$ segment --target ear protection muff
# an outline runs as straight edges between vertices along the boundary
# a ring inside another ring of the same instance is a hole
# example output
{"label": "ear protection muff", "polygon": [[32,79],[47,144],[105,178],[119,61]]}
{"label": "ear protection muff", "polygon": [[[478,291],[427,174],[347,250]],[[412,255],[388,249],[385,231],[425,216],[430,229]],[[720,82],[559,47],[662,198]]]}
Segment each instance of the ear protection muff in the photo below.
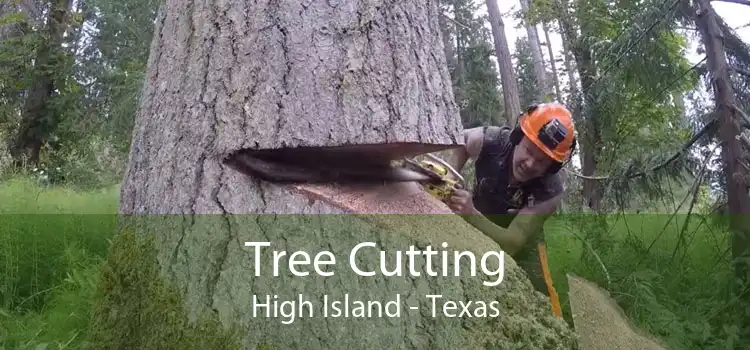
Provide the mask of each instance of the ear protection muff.
{"label": "ear protection muff", "polygon": [[[520,143],[524,136],[524,134],[520,126],[520,122],[521,118],[525,115],[529,115],[538,109],[539,105],[532,105],[517,119],[515,127],[512,130],[509,136],[509,140],[515,147]],[[577,139],[574,135],[573,137],[570,149],[570,155],[565,162],[555,162],[548,168],[547,173],[550,174],[554,174],[560,171],[563,166],[569,162],[570,162],[572,155],[576,148],[577,143]]]}
{"label": "ear protection muff", "polygon": [[549,167],[547,172],[550,174],[554,174],[560,171],[563,166],[567,164],[571,160],[573,153],[574,152],[576,148],[577,140],[575,136],[574,136],[572,140],[572,141],[569,153],[570,154],[566,161],[563,163],[559,162],[555,162]]}

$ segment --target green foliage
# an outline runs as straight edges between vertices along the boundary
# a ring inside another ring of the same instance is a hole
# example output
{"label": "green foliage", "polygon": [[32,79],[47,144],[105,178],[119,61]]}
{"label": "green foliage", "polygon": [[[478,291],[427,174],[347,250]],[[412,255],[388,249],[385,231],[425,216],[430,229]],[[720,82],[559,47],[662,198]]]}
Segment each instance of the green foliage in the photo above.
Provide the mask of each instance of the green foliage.
{"label": "green foliage", "polygon": [[732,344],[735,335],[725,312],[735,304],[729,284],[731,273],[727,252],[728,242],[723,232],[713,225],[711,215],[691,215],[689,221],[687,215],[640,214],[636,215],[611,215],[606,217],[611,229],[612,249],[608,251],[596,251],[607,270],[611,283],[610,285],[599,263],[584,263],[580,258],[591,250],[578,238],[576,220],[587,220],[588,214],[577,219],[570,215],[559,216],[549,223],[551,230],[547,236],[551,269],[566,317],[570,317],[565,273],[571,272],[595,282],[610,291],[613,297],[637,326],[662,339],[673,349],[723,349]]}
{"label": "green foliage", "polygon": [[114,215],[117,211],[119,189],[115,187],[104,190],[81,192],[63,188],[44,188],[24,176],[7,179],[0,185],[0,219],[0,290],[0,348],[13,349],[52,348],[79,348],[84,342],[90,318],[91,303],[99,267],[107,253],[108,241],[114,231]]}
{"label": "green foliage", "polygon": [[[194,325],[188,325],[174,294],[163,281],[155,277],[155,260],[145,245],[132,245],[140,250],[132,265],[123,265],[124,250],[117,250],[120,244],[128,244],[128,235],[118,236],[115,247],[109,244],[117,227],[118,187],[102,191],[79,192],[60,188],[46,189],[25,178],[14,178],[0,186],[0,211],[3,215],[0,233],[0,348],[27,349],[100,348],[105,339],[116,339],[118,343],[111,343],[106,348],[128,348],[118,334],[132,341],[149,340],[136,348],[170,349],[209,348],[230,348],[235,333],[219,329],[217,324],[210,320]],[[122,272],[143,279],[135,285],[157,294],[140,295],[154,298],[137,302],[152,306],[133,318],[126,318],[119,314],[110,319],[107,313],[101,313],[102,308],[118,300],[110,295],[104,301],[100,292],[116,283],[122,283]],[[135,336],[128,329],[151,335],[142,337]],[[113,329],[104,329],[111,321],[119,325]],[[143,324],[146,320],[154,321],[147,326]],[[116,249],[111,255],[109,249]]]}
{"label": "green foliage", "polygon": [[[676,31],[676,15],[671,2],[655,1],[620,0],[615,3],[601,0],[572,0],[565,11],[554,2],[533,2],[532,15],[539,19],[550,20],[555,19],[570,25],[577,37],[567,38],[578,54],[579,75],[588,72],[591,85],[583,86],[583,123],[578,122],[577,127],[583,150],[596,155],[596,174],[609,175],[612,180],[607,183],[604,191],[605,202],[628,203],[633,195],[640,193],[664,193],[651,185],[664,183],[661,179],[667,175],[678,181],[681,175],[692,170],[690,161],[682,159],[669,165],[682,167],[654,173],[647,181],[629,181],[626,174],[650,169],[675,153],[693,134],[692,128],[684,122],[686,116],[672,98],[679,98],[697,86],[697,75],[690,71],[691,65],[686,58],[687,39]],[[584,60],[588,54],[590,61]]]}
{"label": "green foliage", "polygon": [[485,43],[471,47],[467,47],[463,53],[467,63],[466,70],[466,83],[460,87],[463,91],[466,98],[464,105],[460,112],[462,117],[464,127],[470,128],[483,125],[496,124],[500,123],[500,113],[502,106],[500,99],[500,94],[497,87],[498,82],[497,73],[490,61],[493,50],[490,45]]}
{"label": "green foliage", "polygon": [[460,25],[447,20],[443,28],[451,37],[452,51],[455,55],[451,58],[457,65],[450,70],[454,92],[464,127],[468,128],[482,125],[501,124],[503,112],[499,82],[499,75],[495,67],[494,48],[491,33],[486,27],[487,18],[475,15],[477,11],[484,6],[484,1],[466,0],[459,0],[448,5],[442,4],[448,13],[452,12]]}
{"label": "green foliage", "polygon": [[123,153],[128,151],[132,127],[138,110],[138,100],[146,70],[156,14],[160,2],[155,0],[134,0],[123,2],[104,0],[96,0],[87,4],[101,13],[92,22],[97,31],[92,44],[85,52],[85,60],[88,74],[94,80],[86,86],[91,100],[86,102],[92,112],[76,122],[76,126],[87,125],[88,133],[95,133],[111,141],[114,150]]}
{"label": "green foliage", "polygon": [[138,239],[142,236],[129,228],[118,234],[111,248],[107,261],[103,266],[93,303],[90,333],[91,348],[96,349],[226,349],[240,349],[238,342],[241,336],[235,329],[225,330],[212,313],[195,324],[189,322],[178,290],[162,277],[153,244],[150,239]]}
{"label": "green foliage", "polygon": [[[590,215],[562,215],[551,219],[546,228],[550,265],[566,317],[570,317],[565,274],[571,272],[593,281],[610,290],[613,296],[638,326],[663,339],[676,349],[723,349],[732,342],[734,331],[724,312],[736,306],[728,284],[730,271],[727,250],[727,236],[713,224],[711,215],[676,215],[613,215],[606,217],[611,229],[609,236],[612,249],[606,252],[597,250],[612,282],[609,286],[599,262],[580,260],[589,250],[578,237],[580,222],[591,221]],[[21,235],[11,230],[0,230],[5,251],[26,252],[0,263],[3,285],[7,284],[5,276],[26,266],[40,271],[49,270],[48,274],[26,273],[22,275],[37,289],[14,295],[12,304],[17,305],[32,294],[39,293],[33,300],[35,307],[30,309],[30,299],[19,308],[0,308],[0,347],[24,349],[47,344],[49,348],[82,348],[90,345],[92,320],[91,313],[97,286],[123,282],[126,275],[152,282],[137,284],[143,296],[165,285],[157,279],[148,279],[154,272],[148,265],[149,259],[140,259],[140,266],[119,263],[102,270],[107,249],[115,249],[110,261],[128,262],[127,250],[108,246],[113,232],[113,220],[95,220],[109,215],[29,215],[33,220],[20,221],[11,227],[38,233]],[[53,214],[114,213],[117,209],[117,187],[103,192],[80,192],[58,189],[42,189],[25,179],[14,179],[0,189],[3,214]],[[177,326],[184,323],[167,310],[174,310],[171,297],[151,310],[163,313],[164,319],[151,314],[142,320],[152,320],[150,330],[173,321]],[[148,252],[146,241],[137,246],[129,235],[117,247],[142,247]],[[182,338],[194,345],[203,333],[197,332]],[[75,233],[65,227],[86,227],[83,232]],[[125,330],[129,321],[124,318],[117,318]],[[176,335],[167,329],[160,336]],[[115,337],[123,333],[113,332],[104,336]],[[104,270],[108,275],[106,284],[101,275]],[[3,290],[22,290],[16,287],[3,287]],[[67,239],[55,238],[62,231]],[[112,302],[126,302],[126,299],[112,299]],[[149,255],[131,252],[143,258]],[[206,336],[205,341],[218,338]]]}
{"label": "green foliage", "polygon": [[[0,41],[0,127],[6,132],[14,130],[14,126],[17,119],[17,113],[23,101],[23,94],[25,89],[29,87],[32,81],[33,67],[31,63],[35,57],[35,49],[40,43],[41,36],[34,33],[18,33]],[[7,15],[5,19],[19,16]]]}
{"label": "green foliage", "polygon": [[[48,100],[55,119],[37,170],[1,168],[4,182],[0,187],[0,210],[4,213],[117,212],[116,185],[123,173],[139,96],[145,74],[158,0],[92,0],[72,12],[64,45],[54,51],[51,65],[43,67],[33,65],[46,35],[16,11],[0,18],[0,24],[12,24],[19,30],[0,42],[0,133],[3,143],[16,131],[19,112],[24,104],[24,92],[44,73],[52,72],[57,91]],[[669,1],[649,0],[534,0],[524,20],[532,23],[568,21],[580,38],[571,44],[591,54],[594,84],[587,92],[584,119],[598,123],[579,123],[579,135],[591,135],[593,126],[601,137],[597,148],[597,174],[611,174],[603,200],[609,207],[666,212],[679,206],[684,213],[693,201],[692,182],[699,164],[683,157],[658,171],[625,181],[626,176],[664,162],[701,126],[705,110],[686,116],[671,99],[694,94],[699,77],[685,58],[687,39],[676,32]],[[571,271],[605,285],[606,279],[590,250],[598,252],[614,281],[609,289],[639,325],[668,340],[676,348],[722,348],[734,338],[732,321],[723,317],[720,311],[740,307],[729,298],[730,267],[723,254],[728,248],[720,217],[692,217],[684,231],[684,215],[671,220],[619,219],[613,216],[602,222],[586,217],[564,217],[559,223],[589,240],[590,247],[581,244],[580,239],[559,230],[548,239],[556,283],[564,286],[564,273]],[[103,283],[98,273],[112,222],[62,216],[46,218],[37,214],[35,222],[5,220],[0,233],[0,347],[21,348],[42,345],[75,347],[85,343],[94,284],[106,285],[135,274],[132,265],[118,265]],[[487,19],[475,14],[485,6],[484,1],[462,0],[441,6],[461,24],[444,21],[458,66],[450,71],[464,127],[501,123],[503,112],[493,47]],[[537,92],[529,50],[523,39],[516,43],[516,67],[522,106],[530,104]],[[750,70],[750,49],[723,24],[730,65],[746,71]],[[704,213],[714,208],[716,187],[724,187],[717,171],[712,176],[721,181],[699,185],[693,211]],[[168,302],[166,310],[152,304],[151,325],[166,326],[177,334],[183,331],[183,318],[160,319],[156,313],[167,310],[181,312]],[[750,78],[737,74],[734,81],[742,109],[750,110]],[[577,197],[582,180],[570,175],[569,211],[576,212],[584,198]],[[158,294],[173,302],[167,285],[156,281],[138,292]],[[77,41],[83,23],[92,29],[89,41]],[[123,329],[136,329],[131,322],[108,319]],[[36,180],[7,178],[17,171]],[[76,192],[106,186],[102,192]],[[467,180],[474,177],[467,165]],[[144,273],[154,270],[143,264]]]}

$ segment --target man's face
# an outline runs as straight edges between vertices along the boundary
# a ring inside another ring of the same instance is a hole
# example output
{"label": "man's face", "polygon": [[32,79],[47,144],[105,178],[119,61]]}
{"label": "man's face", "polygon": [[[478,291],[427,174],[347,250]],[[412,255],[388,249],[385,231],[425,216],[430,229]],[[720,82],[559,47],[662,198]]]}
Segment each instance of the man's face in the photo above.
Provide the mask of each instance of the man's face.
{"label": "man's face", "polygon": [[532,142],[528,138],[524,137],[514,151],[512,163],[512,169],[514,178],[520,182],[524,182],[540,176],[547,170],[549,166],[553,164],[553,160],[548,156]]}

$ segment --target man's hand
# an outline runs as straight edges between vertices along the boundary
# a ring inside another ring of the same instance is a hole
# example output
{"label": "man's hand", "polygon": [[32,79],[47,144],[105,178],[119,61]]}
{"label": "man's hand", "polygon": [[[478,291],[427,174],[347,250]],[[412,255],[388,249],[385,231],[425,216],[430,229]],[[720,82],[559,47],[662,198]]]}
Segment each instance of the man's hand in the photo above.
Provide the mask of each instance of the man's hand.
{"label": "man's hand", "polygon": [[454,213],[461,214],[474,214],[477,212],[474,207],[472,197],[468,191],[459,189],[454,192],[451,197],[448,205]]}

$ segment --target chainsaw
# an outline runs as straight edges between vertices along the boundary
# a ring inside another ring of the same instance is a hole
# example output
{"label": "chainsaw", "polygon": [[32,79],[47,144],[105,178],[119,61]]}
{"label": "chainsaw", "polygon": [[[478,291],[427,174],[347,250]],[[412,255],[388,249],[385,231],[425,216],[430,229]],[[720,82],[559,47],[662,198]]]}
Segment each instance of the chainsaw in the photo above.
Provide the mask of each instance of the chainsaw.
{"label": "chainsaw", "polygon": [[366,154],[359,151],[347,152],[345,147],[299,147],[301,148],[262,150],[240,150],[224,158],[223,162],[240,173],[274,183],[328,183],[351,184],[361,183],[416,182],[420,183],[426,192],[446,203],[455,190],[466,188],[465,181],[461,174],[445,161],[432,154],[425,154],[426,159],[418,160],[413,157],[409,157],[395,160],[370,154]]}
{"label": "chainsaw", "polygon": [[453,193],[457,190],[467,188],[463,176],[444,160],[432,154],[424,154],[428,158],[419,162],[412,158],[403,159],[404,166],[413,170],[416,172],[428,174],[433,181],[419,181],[427,192],[434,196],[445,203],[448,203]]}

